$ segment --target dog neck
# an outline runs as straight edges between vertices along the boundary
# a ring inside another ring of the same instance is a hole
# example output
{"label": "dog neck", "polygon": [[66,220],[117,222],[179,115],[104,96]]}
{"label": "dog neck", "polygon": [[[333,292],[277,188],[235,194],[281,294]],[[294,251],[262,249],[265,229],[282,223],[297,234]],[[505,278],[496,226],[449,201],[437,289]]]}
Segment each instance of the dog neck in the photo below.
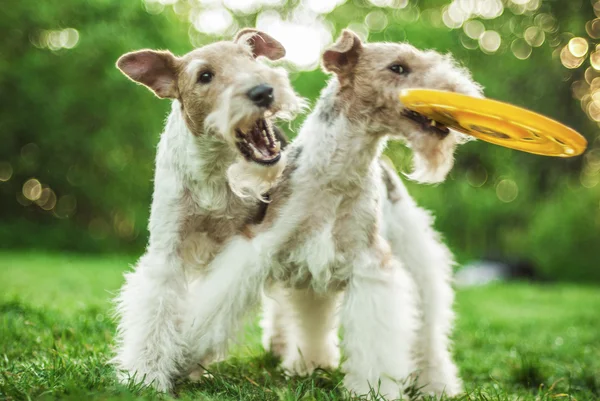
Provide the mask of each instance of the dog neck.
{"label": "dog neck", "polygon": [[313,112],[307,119],[299,134],[298,144],[303,147],[303,153],[307,165],[311,166],[312,173],[325,178],[337,187],[343,187],[347,191],[353,183],[356,187],[364,181],[373,169],[387,142],[387,137],[373,132],[367,121],[362,119],[358,116],[350,116],[345,112],[348,108],[340,95],[340,91],[337,80],[333,80],[324,91]]}
{"label": "dog neck", "polygon": [[227,203],[232,201],[236,197],[232,192],[227,179],[227,171],[230,166],[235,163],[238,155],[224,140],[215,135],[206,132],[201,135],[193,135],[186,123],[180,103],[176,100],[173,104],[159,145],[156,164],[157,166],[155,182],[160,182],[178,180],[182,186],[190,191],[195,201],[202,209],[211,210],[227,209]]}
{"label": "dog neck", "polygon": [[187,125],[180,102],[175,100],[172,105],[172,109],[167,121],[163,136],[167,141],[165,148],[158,151],[164,150],[170,154],[169,161],[187,182],[195,182],[199,181],[213,183],[226,182],[226,172],[228,167],[236,161],[237,153],[224,140],[215,135],[203,132],[199,135],[194,135]]}

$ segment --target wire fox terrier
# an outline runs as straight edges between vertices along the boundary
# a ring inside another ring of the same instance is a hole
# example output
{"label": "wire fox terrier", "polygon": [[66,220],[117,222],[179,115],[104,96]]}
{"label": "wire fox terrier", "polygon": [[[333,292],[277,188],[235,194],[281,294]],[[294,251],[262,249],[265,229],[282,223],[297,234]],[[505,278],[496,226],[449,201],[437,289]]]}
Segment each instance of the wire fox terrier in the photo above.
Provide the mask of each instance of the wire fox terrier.
{"label": "wire fox terrier", "polygon": [[[117,67],[129,78],[150,88],[158,97],[173,99],[172,108],[158,147],[153,196],[149,225],[150,237],[146,252],[139,260],[134,271],[126,274],[126,281],[117,298],[118,331],[116,355],[113,360],[124,381],[131,377],[162,390],[169,390],[185,365],[186,345],[182,337],[181,328],[188,284],[206,273],[207,266],[228,240],[235,235],[249,235],[248,225],[261,221],[266,207],[262,197],[278,179],[285,165],[282,159],[282,140],[272,122],[277,118],[291,118],[303,104],[292,89],[286,71],[280,68],[274,68],[257,61],[259,55],[275,61],[286,54],[281,44],[265,33],[251,29],[241,30],[232,42],[218,42],[195,50],[182,57],[176,57],[169,52],[145,50],[125,54],[117,61]],[[199,302],[210,303],[212,299],[206,298]]]}
{"label": "wire fox terrier", "polygon": [[414,169],[411,177],[422,182],[441,182],[452,167],[454,148],[466,140],[462,135],[403,108],[397,97],[401,89],[418,87],[459,92],[482,97],[481,87],[449,57],[430,51],[420,51],[407,44],[379,43],[364,44],[353,32],[344,31],[336,43],[323,54],[322,67],[334,75],[294,141],[285,151],[287,164],[280,181],[272,190],[270,203],[264,219],[251,239],[241,236],[233,237],[211,263],[208,273],[190,286],[186,315],[182,325],[188,349],[188,370],[199,368],[206,359],[226,353],[228,340],[234,336],[250,308],[261,302],[263,289],[267,287],[263,321],[264,343],[283,358],[283,366],[292,373],[306,374],[318,367],[337,367],[339,360],[337,329],[339,323],[343,328],[343,338],[345,385],[354,395],[374,392],[391,399],[402,397],[405,380],[415,375],[426,393],[454,395],[461,391],[461,382],[449,349],[449,336],[453,319],[451,277],[453,258],[432,227],[432,217],[412,200],[395,171],[379,159],[389,137],[404,140],[413,151]]}

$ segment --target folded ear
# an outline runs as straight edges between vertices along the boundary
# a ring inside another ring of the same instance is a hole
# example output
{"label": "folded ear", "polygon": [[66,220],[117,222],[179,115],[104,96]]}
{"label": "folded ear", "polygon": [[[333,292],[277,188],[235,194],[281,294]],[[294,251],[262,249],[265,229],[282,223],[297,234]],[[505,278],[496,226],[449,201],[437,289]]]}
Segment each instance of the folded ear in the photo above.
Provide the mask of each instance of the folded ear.
{"label": "folded ear", "polygon": [[176,81],[179,62],[177,58],[171,53],[167,51],[141,50],[139,51],[127,53],[119,58],[117,62],[117,68],[133,81],[143,84],[153,91],[159,98],[176,98],[178,94],[177,81]]}
{"label": "folded ear", "polygon": [[347,75],[355,66],[363,47],[361,40],[355,33],[349,30],[343,30],[340,36],[334,44],[325,51],[322,58],[322,64],[324,69],[329,72],[333,72],[339,76]]}
{"label": "folded ear", "polygon": [[269,35],[261,31],[250,28],[244,28],[238,32],[234,40],[235,43],[245,43],[250,46],[254,57],[264,56],[271,60],[277,60],[285,56],[286,52],[282,44]]}

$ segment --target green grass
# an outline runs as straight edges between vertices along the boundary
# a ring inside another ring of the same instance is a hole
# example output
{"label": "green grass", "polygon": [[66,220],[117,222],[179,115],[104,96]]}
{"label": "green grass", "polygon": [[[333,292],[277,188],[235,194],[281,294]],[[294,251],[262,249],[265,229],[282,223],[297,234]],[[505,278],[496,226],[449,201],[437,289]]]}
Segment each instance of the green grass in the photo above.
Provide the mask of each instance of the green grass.
{"label": "green grass", "polygon": [[[114,328],[110,313],[110,296],[121,285],[122,273],[133,260],[125,258],[87,258],[64,255],[44,255],[0,254],[0,399],[11,400],[44,399],[100,400],[171,399],[147,389],[119,385],[115,382],[113,369],[107,365]],[[595,400],[600,398],[600,288],[565,285],[504,284],[460,291],[457,297],[458,320],[454,336],[456,356],[467,392],[460,400],[544,400]],[[261,352],[258,329],[253,325],[248,329],[244,340],[235,345],[232,358],[212,368],[214,378],[199,384],[181,383],[176,397],[183,400],[338,400],[347,397],[339,383],[343,376],[340,372],[318,372],[306,379],[287,378],[279,371],[275,359]]]}

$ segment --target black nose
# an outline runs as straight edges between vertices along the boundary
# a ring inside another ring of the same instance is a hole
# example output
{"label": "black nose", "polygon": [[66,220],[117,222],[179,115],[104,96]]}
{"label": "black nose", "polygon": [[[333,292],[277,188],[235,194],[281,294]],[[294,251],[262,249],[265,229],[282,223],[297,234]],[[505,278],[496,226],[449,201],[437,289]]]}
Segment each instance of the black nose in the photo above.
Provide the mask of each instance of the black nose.
{"label": "black nose", "polygon": [[247,95],[252,102],[256,105],[260,107],[268,107],[272,104],[274,99],[273,92],[273,87],[265,84],[260,84],[250,89],[247,93]]}

